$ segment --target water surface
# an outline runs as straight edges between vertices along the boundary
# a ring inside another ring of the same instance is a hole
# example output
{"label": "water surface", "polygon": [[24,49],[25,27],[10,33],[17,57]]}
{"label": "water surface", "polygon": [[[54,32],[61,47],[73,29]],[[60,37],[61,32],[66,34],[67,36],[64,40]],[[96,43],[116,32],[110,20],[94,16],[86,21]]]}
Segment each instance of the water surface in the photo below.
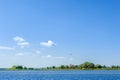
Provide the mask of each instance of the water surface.
{"label": "water surface", "polygon": [[45,71],[0,71],[0,80],[120,80],[120,70],[58,70],[50,71],[52,70],[49,70]]}

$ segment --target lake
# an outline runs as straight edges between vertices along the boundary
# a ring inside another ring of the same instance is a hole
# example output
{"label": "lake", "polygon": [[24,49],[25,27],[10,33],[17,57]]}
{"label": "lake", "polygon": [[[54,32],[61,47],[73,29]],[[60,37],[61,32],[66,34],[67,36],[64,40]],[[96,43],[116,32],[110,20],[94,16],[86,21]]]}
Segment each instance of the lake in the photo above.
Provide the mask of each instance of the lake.
{"label": "lake", "polygon": [[50,70],[46,71],[42,70],[44,71],[0,71],[0,80],[120,80],[120,70],[52,70],[54,71]]}

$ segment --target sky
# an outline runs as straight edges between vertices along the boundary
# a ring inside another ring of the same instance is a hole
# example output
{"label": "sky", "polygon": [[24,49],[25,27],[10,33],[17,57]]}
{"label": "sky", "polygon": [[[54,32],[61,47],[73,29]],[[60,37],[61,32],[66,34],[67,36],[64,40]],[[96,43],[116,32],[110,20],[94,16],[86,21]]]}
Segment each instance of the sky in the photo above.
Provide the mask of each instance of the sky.
{"label": "sky", "polygon": [[97,64],[108,65],[120,65],[120,21],[120,1],[118,0],[0,0],[0,63],[0,67],[10,67],[13,65],[21,65],[29,67],[42,67],[51,66],[53,65],[58,66],[62,64],[66,65],[69,64],[80,64],[87,61],[92,62]]}

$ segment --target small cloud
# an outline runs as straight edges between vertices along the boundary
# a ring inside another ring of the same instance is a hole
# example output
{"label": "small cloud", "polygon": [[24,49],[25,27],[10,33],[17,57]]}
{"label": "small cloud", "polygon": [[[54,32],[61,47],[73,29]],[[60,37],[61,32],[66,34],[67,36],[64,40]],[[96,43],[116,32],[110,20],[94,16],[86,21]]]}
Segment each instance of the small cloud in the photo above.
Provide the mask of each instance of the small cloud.
{"label": "small cloud", "polygon": [[68,59],[71,61],[72,61],[75,59],[73,58]]}
{"label": "small cloud", "polygon": [[53,57],[50,55],[45,56],[48,58],[49,58]]}
{"label": "small cloud", "polygon": [[51,58],[53,56],[51,55],[48,55],[44,56],[40,56],[43,58]]}
{"label": "small cloud", "polygon": [[23,56],[25,54],[21,53],[17,53],[17,54],[14,55],[16,56]]}
{"label": "small cloud", "polygon": [[0,45],[0,50],[14,50],[16,48],[13,47],[1,46]]}
{"label": "small cloud", "polygon": [[20,42],[24,42],[25,40],[21,37],[17,36],[12,39],[15,41]]}
{"label": "small cloud", "polygon": [[48,55],[44,56],[40,56],[43,58],[47,58],[58,59],[65,59],[65,57],[57,56]]}
{"label": "small cloud", "polygon": [[57,45],[53,42],[54,41],[49,40],[46,42],[40,42],[40,45],[46,47],[52,47]]}
{"label": "small cloud", "polygon": [[27,42],[22,42],[17,44],[20,46],[22,47],[20,48],[24,48],[24,47],[29,45],[29,43]]}
{"label": "small cloud", "polygon": [[64,59],[66,57],[54,57],[57,59]]}
{"label": "small cloud", "polygon": [[21,37],[17,36],[13,38],[14,42],[15,40],[20,47],[21,45],[21,48],[25,48],[24,47],[29,45],[29,42],[26,42],[25,39],[24,39]]}

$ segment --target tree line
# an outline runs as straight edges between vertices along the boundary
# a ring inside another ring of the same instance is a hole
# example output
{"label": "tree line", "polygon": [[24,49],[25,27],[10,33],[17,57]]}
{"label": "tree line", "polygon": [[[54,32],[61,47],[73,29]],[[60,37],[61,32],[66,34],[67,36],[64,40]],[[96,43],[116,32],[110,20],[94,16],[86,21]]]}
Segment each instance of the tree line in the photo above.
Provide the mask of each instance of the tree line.
{"label": "tree line", "polygon": [[13,67],[6,69],[9,70],[34,70],[36,68],[28,68],[21,65],[16,65],[12,66]]}
{"label": "tree line", "polygon": [[74,64],[66,65],[62,65],[58,67],[54,66],[49,67],[45,68],[42,69],[48,69],[46,70],[53,69],[71,69],[84,70],[120,70],[120,66],[116,65],[109,66],[97,64],[95,64],[91,62],[85,62],[79,65],[72,65]]}
{"label": "tree line", "polygon": [[68,70],[66,69],[71,70],[69,69],[73,70],[71,69],[75,70],[73,69],[80,70],[120,70],[120,66],[116,65],[109,66],[97,64],[95,64],[91,62],[84,62],[84,63],[77,65],[69,64],[71,65],[66,65],[54,66],[43,68],[30,68],[24,67],[21,65],[13,66],[10,68],[8,69],[11,70]]}

